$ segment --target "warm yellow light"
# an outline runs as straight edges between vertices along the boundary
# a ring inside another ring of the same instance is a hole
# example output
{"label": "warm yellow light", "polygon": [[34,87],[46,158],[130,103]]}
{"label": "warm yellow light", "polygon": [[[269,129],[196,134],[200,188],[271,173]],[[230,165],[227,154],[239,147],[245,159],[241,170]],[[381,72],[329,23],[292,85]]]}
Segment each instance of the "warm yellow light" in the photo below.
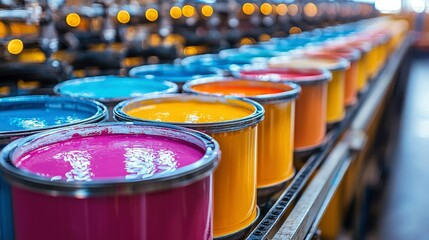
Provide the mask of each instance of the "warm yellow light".
{"label": "warm yellow light", "polygon": [[157,10],[153,8],[150,8],[146,10],[145,15],[145,16],[148,20],[152,22],[157,20],[158,18],[158,12]]}
{"label": "warm yellow light", "polygon": [[170,11],[170,16],[174,19],[179,19],[182,15],[182,11],[180,7],[175,6],[171,8]]}
{"label": "warm yellow light", "polygon": [[66,16],[66,22],[69,26],[73,27],[77,27],[81,23],[81,19],[79,15],[76,13],[71,13]]}
{"label": "warm yellow light", "polygon": [[317,15],[318,10],[316,5],[313,3],[307,3],[304,7],[304,14],[309,17],[313,17]]}
{"label": "warm yellow light", "polygon": [[188,17],[192,17],[195,13],[195,8],[193,6],[189,5],[186,5],[182,7],[182,12],[184,16],[190,18]]}
{"label": "warm yellow light", "polygon": [[10,41],[7,46],[7,49],[9,53],[16,55],[22,52],[24,46],[23,42],[19,39],[14,39]]}
{"label": "warm yellow light", "polygon": [[148,39],[149,42],[151,46],[157,46],[161,45],[162,41],[161,37],[157,34],[151,34]]}
{"label": "warm yellow light", "polygon": [[208,17],[212,16],[213,15],[213,11],[214,11],[212,6],[208,5],[206,5],[202,7],[201,12],[203,16]]}
{"label": "warm yellow light", "polygon": [[272,5],[268,3],[263,3],[260,7],[260,12],[264,15],[270,15],[272,13],[273,9],[272,10]]}
{"label": "warm yellow light", "polygon": [[272,13],[273,15],[277,15],[277,9],[275,4],[271,4],[272,9]]}
{"label": "warm yellow light", "polygon": [[128,12],[125,10],[120,10],[117,14],[117,19],[119,23],[126,24],[130,21],[131,16],[130,16],[129,12]]}
{"label": "warm yellow light", "polygon": [[264,41],[269,41],[271,38],[271,36],[267,34],[261,34],[259,37],[259,41],[263,42]]}
{"label": "warm yellow light", "polygon": [[242,7],[242,10],[244,14],[249,15],[253,14],[255,10],[255,6],[253,4],[249,3],[245,3]]}
{"label": "warm yellow light", "polygon": [[280,3],[282,4],[277,5],[276,10],[279,15],[284,16],[288,13],[288,8],[286,4]]}
{"label": "warm yellow light", "polygon": [[297,34],[302,32],[302,30],[298,27],[294,26],[290,28],[289,33],[290,34]]}
{"label": "warm yellow light", "polygon": [[163,43],[167,45],[181,45],[185,44],[186,40],[183,36],[176,34],[170,34],[165,38]]}
{"label": "warm yellow light", "polygon": [[0,37],[4,37],[6,36],[8,31],[6,25],[2,22],[0,22]]}
{"label": "warm yellow light", "polygon": [[290,4],[288,7],[288,13],[292,16],[296,16],[298,13],[299,9],[297,5],[295,4]]}
{"label": "warm yellow light", "polygon": [[240,42],[240,45],[247,45],[254,44],[256,41],[252,38],[242,38]]}
{"label": "warm yellow light", "polygon": [[193,46],[188,46],[186,47],[185,47],[183,51],[184,53],[184,55],[188,56],[197,54],[197,48]]}

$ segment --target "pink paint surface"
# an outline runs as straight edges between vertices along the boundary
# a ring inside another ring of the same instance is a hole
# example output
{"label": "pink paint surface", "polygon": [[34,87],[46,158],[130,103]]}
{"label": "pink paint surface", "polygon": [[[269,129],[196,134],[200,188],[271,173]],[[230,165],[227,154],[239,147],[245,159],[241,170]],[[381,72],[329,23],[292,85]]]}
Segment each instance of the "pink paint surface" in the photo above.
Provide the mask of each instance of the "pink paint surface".
{"label": "pink paint surface", "polygon": [[[180,240],[212,240],[212,176],[209,175],[191,184],[156,192],[122,195],[111,193],[105,196],[83,197],[53,196],[12,185],[13,208],[16,240],[38,239],[53,240],[116,240],[120,239],[135,240],[175,239]],[[48,181],[52,180],[59,181],[93,181],[111,179],[137,178],[141,179],[161,172],[170,171],[186,166],[201,159],[205,150],[184,141],[151,135],[102,134],[95,136],[74,136],[70,139],[40,147],[25,154],[15,160],[15,165],[21,169],[46,177]]]}
{"label": "pink paint surface", "polygon": [[84,137],[75,137],[69,140],[55,143],[33,150],[25,154],[14,161],[16,167],[53,180],[74,181],[92,181],[98,179],[124,178],[129,179],[143,179],[152,176],[157,173],[168,171],[173,171],[178,168],[191,164],[202,158],[204,154],[203,150],[196,146],[188,143],[163,137],[144,135],[133,135],[119,134],[117,135],[104,135]]}
{"label": "pink paint surface", "polygon": [[269,69],[253,70],[241,70],[240,75],[244,78],[263,78],[268,76],[272,76],[274,78],[279,78],[279,80],[285,80],[296,81],[312,79],[317,78],[323,78],[324,76],[322,71],[314,69],[314,70],[309,69],[309,70],[285,69],[271,69],[267,68]]}

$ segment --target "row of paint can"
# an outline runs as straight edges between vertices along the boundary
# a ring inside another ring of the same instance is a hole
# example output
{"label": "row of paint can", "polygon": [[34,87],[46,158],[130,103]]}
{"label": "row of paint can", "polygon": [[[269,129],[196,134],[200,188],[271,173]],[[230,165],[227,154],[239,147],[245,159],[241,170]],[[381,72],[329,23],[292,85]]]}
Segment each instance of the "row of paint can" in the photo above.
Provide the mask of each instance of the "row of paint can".
{"label": "row of paint can", "polygon": [[[1,238],[30,239],[187,239],[236,238],[242,236],[258,218],[257,197],[256,188],[262,193],[271,188],[284,184],[294,175],[293,152],[311,150],[323,144],[327,124],[335,124],[343,119],[346,106],[356,104],[356,95],[366,87],[366,82],[379,72],[388,54],[387,50],[397,47],[404,31],[381,31],[385,25],[403,26],[402,22],[393,24],[390,20],[378,20],[370,26],[378,25],[370,30],[366,28],[356,33],[347,28],[339,31],[349,35],[341,39],[337,36],[320,46],[288,46],[285,39],[278,39],[257,46],[225,51],[217,55],[194,56],[183,60],[181,65],[159,65],[139,67],[129,72],[131,76],[140,76],[146,80],[113,76],[78,79],[65,82],[55,88],[56,92],[65,97],[22,97],[1,99],[5,111],[0,117],[7,126],[0,130],[1,142],[10,144],[2,151],[0,162],[2,177]],[[108,115],[108,108],[97,102],[81,98],[97,99],[110,107],[110,118],[119,121],[141,123],[111,123],[87,125],[104,121]],[[377,52],[377,67],[373,67],[370,55]],[[361,39],[355,36],[368,33],[378,37]],[[279,54],[278,48],[287,49],[286,54]],[[294,36],[290,41],[306,42]],[[189,94],[171,94],[182,90]],[[11,191],[5,180],[12,183]],[[312,39],[309,34],[302,39]]]}

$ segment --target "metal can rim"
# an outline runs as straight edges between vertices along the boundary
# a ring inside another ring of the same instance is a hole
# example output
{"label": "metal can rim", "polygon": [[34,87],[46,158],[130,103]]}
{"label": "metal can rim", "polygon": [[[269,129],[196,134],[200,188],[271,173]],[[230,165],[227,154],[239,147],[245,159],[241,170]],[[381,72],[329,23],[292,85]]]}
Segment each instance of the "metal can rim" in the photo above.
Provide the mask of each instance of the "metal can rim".
{"label": "metal can rim", "polygon": [[[310,85],[322,82],[329,82],[332,78],[332,73],[329,71],[324,69],[310,68],[306,69],[296,68],[274,68],[261,65],[247,65],[242,68],[238,71],[233,72],[232,75],[237,78],[240,78],[252,80],[277,81],[284,81],[291,82],[295,83],[299,85]],[[304,73],[315,72],[320,73],[314,76],[288,77],[282,77],[278,75],[272,74],[262,74],[258,76],[248,76],[243,74],[243,71],[260,71],[265,70],[280,71],[289,72],[291,71]]]}
{"label": "metal can rim", "polygon": [[60,96],[38,95],[32,95],[30,96],[23,96],[0,98],[0,105],[5,102],[11,103],[16,102],[17,104],[26,102],[31,103],[35,103],[36,100],[41,104],[45,103],[46,104],[51,102],[54,100],[56,101],[61,100],[67,103],[72,103],[83,104],[94,107],[96,111],[91,117],[82,120],[77,122],[56,125],[47,127],[28,130],[1,131],[0,132],[0,141],[11,138],[27,136],[38,132],[60,128],[82,124],[85,124],[101,122],[107,119],[108,111],[107,107],[103,104],[99,102],[94,100],[78,98],[66,96]]}
{"label": "metal can rim", "polygon": [[[106,75],[104,76],[98,76],[79,78],[71,79],[63,82],[56,85],[53,90],[55,94],[62,96],[77,97],[86,99],[90,99],[102,102],[103,103],[117,103],[127,99],[134,98],[134,97],[109,98],[101,97],[85,97],[78,94],[71,94],[62,92],[61,89],[69,84],[83,84],[100,80],[107,77],[123,78],[134,79],[139,82],[141,79],[131,77],[123,76]],[[144,96],[154,94],[173,93],[178,92],[178,86],[176,83],[169,81],[157,81],[157,83],[165,84],[168,88],[166,90],[147,93],[140,94],[140,96]],[[147,81],[151,81],[155,82],[155,80],[148,79]]]}
{"label": "metal can rim", "polygon": [[[74,127],[64,128],[35,134],[15,141],[6,146],[0,154],[0,170],[5,178],[12,183],[29,190],[52,196],[69,196],[79,198],[84,198],[96,196],[116,195],[119,194],[125,195],[143,193],[149,193],[182,187],[198,181],[210,175],[218,165],[220,154],[219,144],[211,137],[203,133],[196,131],[180,127],[162,123],[111,123],[90,124]],[[14,151],[28,145],[35,141],[53,136],[67,137],[71,134],[81,133],[89,128],[89,133],[96,133],[101,134],[100,130],[105,128],[119,132],[134,128],[132,134],[146,134],[151,130],[156,133],[154,129],[162,130],[164,134],[160,131],[157,133],[161,136],[177,137],[186,135],[199,141],[204,145],[205,154],[200,160],[171,172],[161,173],[145,179],[136,179],[114,178],[107,180],[100,180],[85,182],[50,181],[50,179],[46,178],[24,171],[18,169],[11,163],[13,154],[18,154]]]}
{"label": "metal can rim", "polygon": [[271,94],[263,94],[255,96],[244,96],[247,98],[262,104],[266,103],[290,101],[291,100],[297,98],[301,91],[301,87],[297,84],[290,82],[284,81],[280,82],[256,80],[251,80],[242,78],[226,77],[212,77],[208,78],[197,79],[192,81],[187,82],[183,87],[183,91],[187,93],[206,95],[223,96],[235,96],[233,95],[223,94],[219,94],[200,92],[193,89],[193,86],[202,84],[219,83],[224,83],[238,81],[246,81],[250,83],[255,85],[272,84],[272,86],[279,84],[290,87],[290,89],[279,93]]}
{"label": "metal can rim", "polygon": [[125,113],[124,108],[133,104],[137,104],[141,102],[154,102],[167,99],[178,100],[183,100],[183,98],[201,100],[202,97],[208,101],[246,103],[252,105],[254,108],[254,112],[246,117],[227,121],[203,123],[194,123],[172,122],[165,122],[165,123],[193,129],[207,133],[219,133],[235,131],[255,126],[263,120],[265,111],[262,105],[254,101],[247,98],[240,98],[228,96],[201,96],[190,94],[166,94],[164,95],[132,99],[121,102],[113,109],[114,117],[117,121],[125,121],[140,122],[155,123],[160,121],[146,120],[131,116]]}

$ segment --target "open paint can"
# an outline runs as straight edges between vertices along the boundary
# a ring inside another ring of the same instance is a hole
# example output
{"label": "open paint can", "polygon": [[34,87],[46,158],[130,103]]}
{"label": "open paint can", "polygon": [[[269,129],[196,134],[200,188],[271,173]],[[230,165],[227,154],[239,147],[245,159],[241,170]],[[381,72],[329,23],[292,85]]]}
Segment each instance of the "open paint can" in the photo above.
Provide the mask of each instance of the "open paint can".
{"label": "open paint can", "polygon": [[169,95],[137,99],[125,101],[119,104],[114,111],[116,119],[122,121],[159,122],[164,122],[204,132],[212,136],[219,143],[222,153],[222,160],[214,175],[214,237],[235,237],[242,236],[253,224],[257,220],[259,213],[256,201],[257,126],[264,116],[264,110],[261,105],[251,100],[228,97],[207,96],[183,94]]}
{"label": "open paint can", "polygon": [[91,240],[106,240],[127,239],[132,240],[153,239],[212,240],[212,173],[217,165],[219,156],[219,146],[211,137],[199,132],[163,124],[104,123],[72,127],[33,135],[13,142],[4,148],[0,156],[0,169],[5,178],[11,183],[16,240],[36,239]]}

